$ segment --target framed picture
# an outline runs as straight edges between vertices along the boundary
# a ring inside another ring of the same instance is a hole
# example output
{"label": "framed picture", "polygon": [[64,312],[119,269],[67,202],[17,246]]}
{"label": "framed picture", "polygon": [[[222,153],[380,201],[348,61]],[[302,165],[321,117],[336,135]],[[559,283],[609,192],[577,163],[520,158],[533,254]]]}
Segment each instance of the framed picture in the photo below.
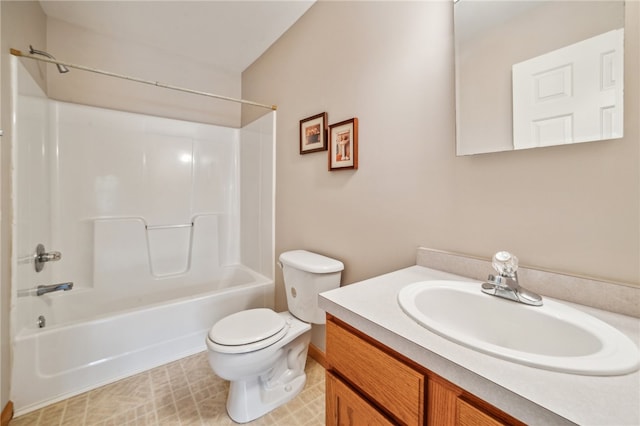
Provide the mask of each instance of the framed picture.
{"label": "framed picture", "polygon": [[319,114],[300,120],[300,155],[314,152],[327,150],[327,113],[324,112]]}
{"label": "framed picture", "polygon": [[329,126],[329,170],[348,169],[358,169],[358,118],[352,118]]}

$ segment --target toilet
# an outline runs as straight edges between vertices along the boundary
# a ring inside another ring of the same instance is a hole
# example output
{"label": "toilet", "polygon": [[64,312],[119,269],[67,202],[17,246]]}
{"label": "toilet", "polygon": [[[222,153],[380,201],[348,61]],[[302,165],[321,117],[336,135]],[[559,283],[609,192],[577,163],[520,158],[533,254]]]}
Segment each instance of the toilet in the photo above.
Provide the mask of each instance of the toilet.
{"label": "toilet", "polygon": [[206,339],[209,363],[216,375],[231,382],[226,407],[229,415],[236,423],[245,423],[260,417],[294,398],[303,388],[306,381],[305,367],[312,323],[325,324],[325,312],[318,307],[318,293],[339,287],[343,265],[341,261],[303,250],[295,250],[282,253],[279,258],[282,268],[287,299],[288,311],[277,313],[270,309],[262,308],[246,310],[229,315],[214,324]]}

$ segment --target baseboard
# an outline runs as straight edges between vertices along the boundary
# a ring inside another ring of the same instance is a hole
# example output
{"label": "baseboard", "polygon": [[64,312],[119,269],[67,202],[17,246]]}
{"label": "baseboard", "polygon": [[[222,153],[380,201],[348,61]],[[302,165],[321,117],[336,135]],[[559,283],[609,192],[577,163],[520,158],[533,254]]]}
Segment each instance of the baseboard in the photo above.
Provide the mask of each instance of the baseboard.
{"label": "baseboard", "polygon": [[13,406],[13,402],[9,400],[2,411],[0,418],[0,426],[8,426],[10,421],[13,417],[14,411]]}
{"label": "baseboard", "polygon": [[311,344],[313,343],[309,344],[308,352],[308,356],[312,358],[316,361],[326,369],[327,369],[327,365],[325,353],[313,344]]}

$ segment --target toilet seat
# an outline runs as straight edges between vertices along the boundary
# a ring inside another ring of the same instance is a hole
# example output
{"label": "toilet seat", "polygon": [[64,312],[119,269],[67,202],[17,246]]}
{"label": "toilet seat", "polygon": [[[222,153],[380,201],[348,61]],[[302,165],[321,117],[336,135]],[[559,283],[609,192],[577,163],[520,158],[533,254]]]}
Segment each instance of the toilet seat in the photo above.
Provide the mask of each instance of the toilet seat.
{"label": "toilet seat", "polygon": [[210,349],[223,353],[244,353],[258,350],[271,345],[284,337],[288,329],[286,319],[270,309],[259,308],[242,311],[232,314],[218,321],[211,329],[208,335]]}

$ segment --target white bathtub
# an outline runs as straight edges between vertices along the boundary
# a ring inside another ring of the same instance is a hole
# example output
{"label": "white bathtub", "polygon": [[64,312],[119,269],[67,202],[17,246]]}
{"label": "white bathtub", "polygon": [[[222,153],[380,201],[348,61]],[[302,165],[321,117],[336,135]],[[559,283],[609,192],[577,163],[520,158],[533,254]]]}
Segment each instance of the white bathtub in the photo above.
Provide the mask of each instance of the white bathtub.
{"label": "white bathtub", "polygon": [[224,268],[219,279],[213,282],[180,288],[170,288],[142,296],[130,296],[119,300],[97,299],[91,289],[77,289],[36,298],[46,312],[47,326],[43,328],[25,327],[15,336],[11,395],[17,416],[49,404],[174,360],[205,350],[205,335],[215,321],[234,312],[255,307],[274,307],[274,286],[273,281],[242,266]]}

